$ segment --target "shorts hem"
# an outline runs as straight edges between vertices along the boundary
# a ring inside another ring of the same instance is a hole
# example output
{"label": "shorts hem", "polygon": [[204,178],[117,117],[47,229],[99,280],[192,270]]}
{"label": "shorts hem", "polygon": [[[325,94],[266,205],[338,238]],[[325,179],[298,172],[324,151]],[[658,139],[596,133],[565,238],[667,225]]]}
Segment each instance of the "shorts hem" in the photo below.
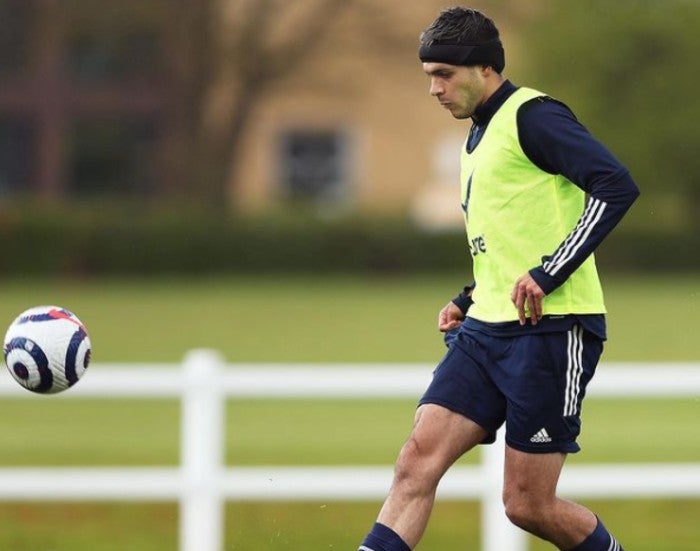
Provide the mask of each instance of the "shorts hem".
{"label": "shorts hem", "polygon": [[495,442],[498,428],[489,428],[486,423],[465,411],[446,401],[437,399],[427,398],[429,399],[421,399],[418,404],[419,406],[429,404],[441,406],[453,412],[463,416],[476,424],[489,433],[481,443],[482,444],[491,444]]}
{"label": "shorts hem", "polygon": [[537,454],[558,453],[571,454],[579,452],[581,449],[579,445],[575,442],[561,443],[555,443],[539,444],[535,445],[531,444],[525,444],[511,440],[506,437],[506,445],[514,449],[526,453]]}

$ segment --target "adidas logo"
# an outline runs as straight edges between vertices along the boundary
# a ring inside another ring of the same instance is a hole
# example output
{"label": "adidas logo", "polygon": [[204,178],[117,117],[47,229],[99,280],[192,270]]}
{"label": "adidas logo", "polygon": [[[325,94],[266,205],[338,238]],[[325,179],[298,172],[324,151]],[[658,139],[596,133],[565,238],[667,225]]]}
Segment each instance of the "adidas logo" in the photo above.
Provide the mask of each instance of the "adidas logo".
{"label": "adidas logo", "polygon": [[530,438],[530,442],[535,443],[547,443],[552,441],[552,438],[548,434],[545,428],[542,428],[534,435]]}

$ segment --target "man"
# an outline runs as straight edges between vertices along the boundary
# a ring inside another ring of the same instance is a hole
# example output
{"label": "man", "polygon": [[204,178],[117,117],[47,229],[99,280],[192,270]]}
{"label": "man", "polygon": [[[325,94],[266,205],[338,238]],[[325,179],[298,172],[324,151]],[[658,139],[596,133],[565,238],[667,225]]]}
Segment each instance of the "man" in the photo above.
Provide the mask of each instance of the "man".
{"label": "man", "polygon": [[359,549],[363,551],[409,551],[418,544],[428,521],[439,480],[455,460],[478,444],[493,442],[496,430],[505,422],[506,444],[503,499],[507,516],[515,524],[566,551],[623,551],[620,545],[594,514],[582,506],[556,497],[557,482],[567,454],[578,452],[581,403],[606,339],[603,298],[592,253],[623,216],[639,193],[626,168],[589,134],[565,105],[537,91],[515,86],[503,77],[504,53],[495,24],[479,11],[457,7],[444,10],[421,36],[419,56],[430,81],[430,93],[457,119],[472,118],[472,126],[461,154],[462,200],[475,281],[440,311],[438,324],[450,345],[417,409],[413,431],[400,453],[391,490],[372,529]]}

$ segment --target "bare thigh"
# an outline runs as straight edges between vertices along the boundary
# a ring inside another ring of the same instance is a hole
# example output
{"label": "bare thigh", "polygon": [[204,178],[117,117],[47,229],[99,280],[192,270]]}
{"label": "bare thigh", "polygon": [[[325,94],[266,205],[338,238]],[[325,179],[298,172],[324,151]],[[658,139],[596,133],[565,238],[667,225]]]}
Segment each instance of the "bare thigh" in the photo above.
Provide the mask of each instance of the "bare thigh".
{"label": "bare thigh", "polygon": [[424,404],[417,409],[412,432],[403,450],[419,458],[423,461],[430,461],[434,470],[443,474],[458,458],[484,440],[490,434],[484,428],[465,416],[438,405],[432,404]]}

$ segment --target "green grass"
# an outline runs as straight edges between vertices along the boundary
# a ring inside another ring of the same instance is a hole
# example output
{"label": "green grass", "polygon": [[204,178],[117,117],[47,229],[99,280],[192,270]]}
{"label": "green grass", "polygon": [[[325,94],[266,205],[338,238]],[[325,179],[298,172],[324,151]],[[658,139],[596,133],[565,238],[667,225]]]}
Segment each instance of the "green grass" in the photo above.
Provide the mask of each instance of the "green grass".
{"label": "green grass", "polygon": [[[0,504],[0,516],[3,520],[0,542],[1,548],[15,551],[124,551],[164,551],[177,549],[177,528],[178,510],[175,504],[123,504],[88,503],[84,504]],[[226,504],[225,551],[283,551],[309,549],[320,550],[353,550],[369,528],[379,508],[380,503],[246,503]],[[600,515],[628,549],[636,551],[696,551],[700,536],[697,520],[700,510],[699,501],[665,500],[608,500],[583,502]],[[423,540],[417,549],[422,551],[479,550],[479,508],[475,502],[438,502]],[[530,551],[553,551],[554,547],[530,537]]]}
{"label": "green grass", "polygon": [[[221,350],[229,361],[329,362],[340,361],[435,362],[444,349],[436,327],[437,313],[465,282],[459,277],[347,278],[267,277],[255,278],[225,278],[196,280],[32,281],[26,282],[6,281],[0,288],[0,319],[8,322],[29,306],[50,303],[67,307],[79,315],[90,331],[95,361],[179,361],[190,348],[207,347]],[[609,315],[609,334],[604,360],[610,361],[646,360],[667,361],[700,361],[700,341],[696,338],[700,308],[698,276],[638,278],[609,277],[604,281]]]}
{"label": "green grass", "polygon": [[176,504],[73,503],[13,503],[0,505],[0,516],[2,523],[0,534],[0,548],[12,551],[174,551],[177,547],[178,528],[177,523],[178,513]]}
{"label": "green grass", "polygon": [[698,336],[700,329],[700,274],[683,277],[667,277],[604,278],[603,284],[608,312],[609,339],[606,344],[604,361],[700,361],[700,340]]}
{"label": "green grass", "polygon": [[[191,347],[211,347],[222,351],[228,361],[353,362],[377,361],[434,363],[445,350],[435,326],[437,312],[462,283],[458,278],[268,278],[216,278],[203,281],[7,281],[0,288],[0,319],[8,322],[24,308],[52,302],[75,310],[90,330],[96,362],[137,361],[179,361]],[[174,400],[65,400],[42,397],[29,400],[2,399],[0,466],[80,465],[177,465],[179,454],[179,403]],[[232,400],[228,402],[226,462],[230,465],[277,464],[391,464],[411,427],[414,400]],[[16,551],[164,551],[177,549],[177,505],[173,504],[95,503],[82,504],[0,503],[0,548]],[[700,361],[697,276],[684,278],[610,279],[605,282],[610,338],[603,360]],[[603,462],[700,461],[700,399],[588,400],[584,412],[583,453],[569,459],[571,463]],[[380,503],[227,503],[226,550],[267,551],[306,549],[354,549],[377,513]],[[700,540],[700,499],[688,500],[606,500],[589,503],[632,551],[692,551]],[[479,548],[479,510],[475,502],[438,503],[420,551]],[[531,551],[552,548],[532,541]],[[477,460],[475,453],[464,462]]]}
{"label": "green grass", "polygon": [[[175,400],[111,399],[69,401],[38,398],[29,400],[3,400],[0,427],[3,441],[0,466],[80,465],[176,465],[179,460],[179,405]],[[400,400],[379,401],[375,400],[229,400],[227,410],[226,460],[229,465],[282,464],[391,464],[410,430],[415,406],[414,401]],[[696,421],[700,412],[700,399],[615,400],[592,399],[585,402],[581,442],[584,451],[569,460],[578,463],[621,461],[648,462],[700,462],[700,425]]]}

